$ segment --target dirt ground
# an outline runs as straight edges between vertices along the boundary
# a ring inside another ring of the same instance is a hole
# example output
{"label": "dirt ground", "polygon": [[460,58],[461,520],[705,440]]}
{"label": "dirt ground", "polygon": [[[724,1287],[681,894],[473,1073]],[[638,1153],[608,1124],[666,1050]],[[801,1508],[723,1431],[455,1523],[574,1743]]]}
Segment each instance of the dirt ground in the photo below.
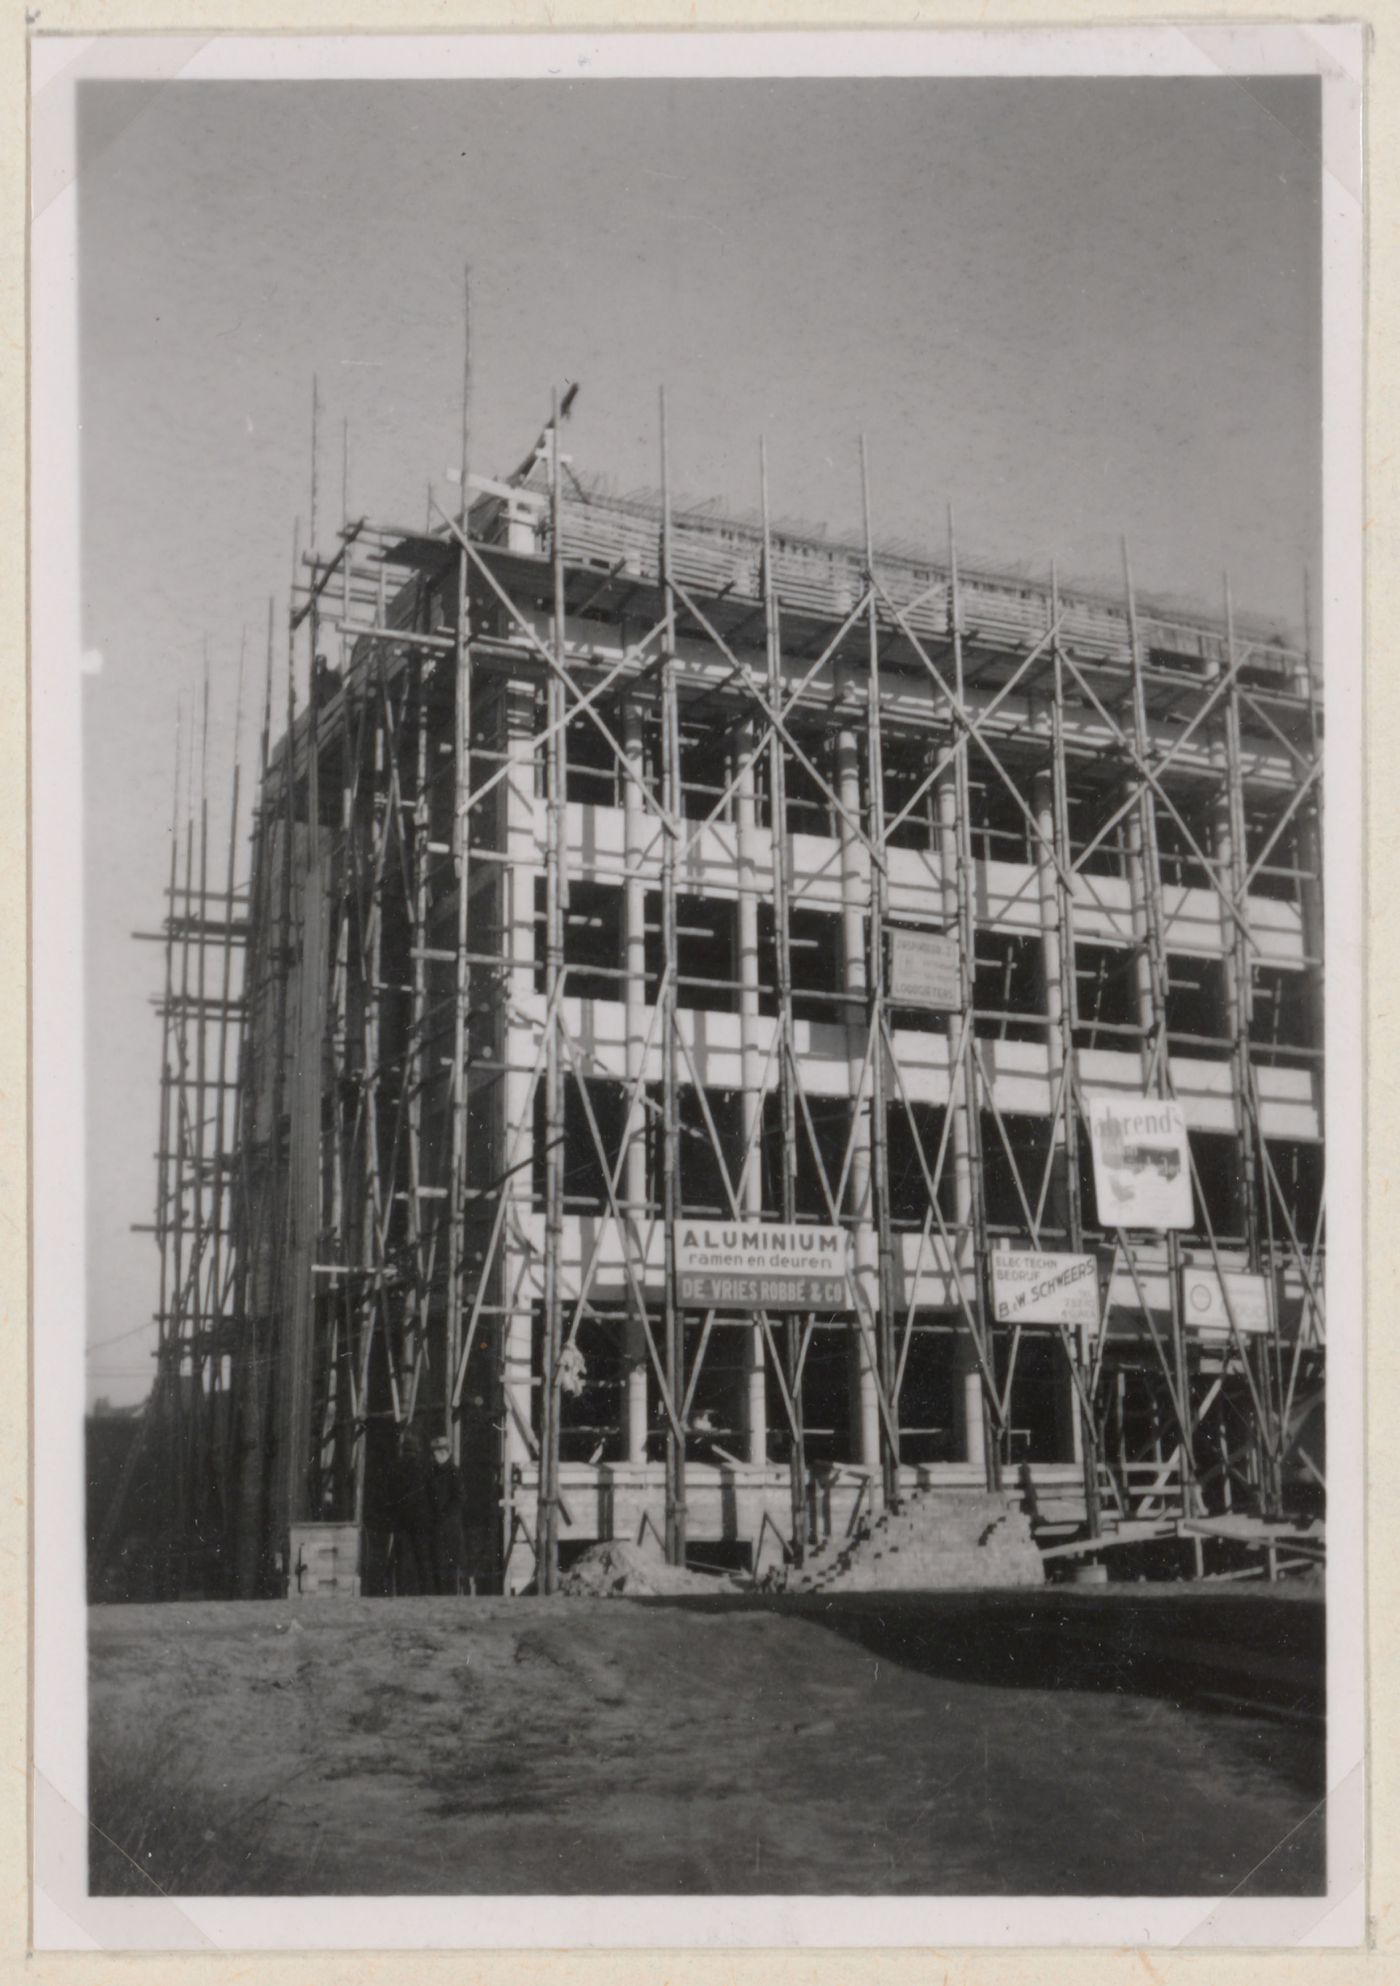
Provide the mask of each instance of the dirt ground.
{"label": "dirt ground", "polygon": [[[229,1893],[1312,1894],[1323,1886],[1323,1613],[1319,1600],[1280,1592],[1141,1589],[809,1598],[416,1600],[96,1608],[89,1614],[94,1821],[162,1887]],[[110,1888],[111,1845],[94,1860],[94,1889]]]}

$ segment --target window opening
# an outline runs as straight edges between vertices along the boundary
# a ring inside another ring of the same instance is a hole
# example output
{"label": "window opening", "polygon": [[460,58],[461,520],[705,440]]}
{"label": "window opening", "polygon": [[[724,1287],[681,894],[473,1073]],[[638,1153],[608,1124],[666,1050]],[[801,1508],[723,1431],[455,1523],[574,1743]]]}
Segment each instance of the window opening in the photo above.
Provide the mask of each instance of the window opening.
{"label": "window opening", "polygon": [[916,1320],[909,1337],[899,1401],[901,1458],[909,1464],[950,1462],[957,1459],[957,1415],[961,1386],[955,1333],[944,1323],[936,1327],[929,1321]]}
{"label": "window opening", "polygon": [[[902,1100],[888,1105],[886,1140],[891,1222],[897,1227],[920,1229],[930,1205],[926,1175],[935,1177],[947,1113],[944,1106],[915,1101],[908,1105]],[[955,1218],[954,1170],[951,1139],[943,1157],[942,1173],[937,1178],[939,1208],[946,1223]],[[937,1233],[936,1217],[932,1226]]]}
{"label": "window opening", "polygon": [[[739,1194],[744,1143],[742,1094],[735,1090],[707,1089],[702,1093],[689,1083],[677,1088],[677,1164],[679,1204],[684,1215],[728,1219],[733,1211],[725,1182],[725,1173],[735,1194]],[[658,1085],[648,1086],[650,1196],[654,1207],[662,1203],[662,1088]],[[706,1104],[714,1127],[715,1137],[706,1122]]]}
{"label": "window opening", "polygon": [[1006,862],[1023,865],[1032,862],[1034,841],[1028,816],[996,773],[988,772],[985,776],[969,778],[970,832],[974,860]]}
{"label": "window opening", "polygon": [[[1053,1124],[1049,1117],[1001,1113],[1005,1142],[994,1113],[984,1110],[980,1115],[984,1196],[988,1228],[1025,1237],[1027,1231],[1027,1214],[1022,1205],[1022,1194],[1031,1215],[1036,1211],[1053,1137]],[[1014,1166],[1006,1148],[1008,1141],[1016,1162]]]}
{"label": "window opening", "polygon": [[[794,1018],[837,1025],[856,1014],[853,1006],[840,997],[844,976],[844,951],[841,914],[794,905],[789,914],[790,966]],[[765,901],[759,904],[759,944],[760,1012],[770,1017],[778,1011],[774,905]]]}
{"label": "window opening", "polygon": [[[1325,1177],[1325,1152],[1322,1143],[1269,1138],[1266,1144],[1284,1206],[1292,1219],[1294,1230],[1304,1251],[1311,1251],[1317,1228]],[[1267,1190],[1273,1199],[1272,1225],[1275,1241],[1281,1252],[1289,1249],[1287,1229],[1279,1211],[1278,1195],[1274,1195],[1262,1163],[1258,1169],[1260,1235],[1266,1237],[1269,1230],[1265,1216],[1264,1195]]]}
{"label": "window opening", "polygon": [[[770,1217],[777,1218],[782,1214],[784,1182],[790,1171],[794,1180],[796,1213],[799,1218],[828,1224],[830,1215],[801,1102],[797,1103],[796,1152],[791,1154],[783,1137],[781,1099],[777,1092],[769,1092],[764,1097],[762,1134],[764,1154],[764,1206]],[[806,1109],[810,1116],[829,1190],[837,1198],[851,1134],[852,1104],[847,1097],[807,1096]]]}
{"label": "window opening", "polygon": [[[1012,1465],[1067,1462],[1073,1459],[1073,1440],[1070,1416],[1069,1377],[1060,1340],[1042,1332],[1022,1331],[1009,1392],[1008,1460]],[[994,1333],[998,1380],[1004,1389],[1014,1334],[1003,1327]]]}
{"label": "window opening", "polygon": [[[564,961],[567,969],[565,992],[580,999],[620,1001],[624,996],[623,942],[625,897],[619,886],[588,881],[572,881],[564,911]],[[544,877],[536,877],[534,886],[535,986],[537,993],[546,990],[546,944],[547,885]]]}
{"label": "window opening", "polygon": [[1309,1065],[1314,1058],[1314,1038],[1306,972],[1279,966],[1255,964],[1252,969],[1249,1038],[1253,1059],[1265,1066]]}
{"label": "window opening", "polygon": [[1135,954],[1128,948],[1088,943],[1075,944],[1075,967],[1077,1019],[1074,1035],[1075,1047],[1092,1050],[1097,1048],[1128,1050],[1139,1036]]}
{"label": "window opening", "polygon": [[[1198,793],[1175,792],[1171,796],[1175,814],[1158,800],[1155,810],[1159,871],[1164,884],[1190,888],[1211,888],[1217,880],[1213,872],[1213,833],[1210,799]],[[1192,839],[1202,854],[1198,855],[1191,846]]]}
{"label": "window opening", "polygon": [[[1302,863],[1298,816],[1294,814],[1269,846],[1279,821],[1287,809],[1293,796],[1289,794],[1262,800],[1255,798],[1246,803],[1246,870],[1255,870],[1249,882],[1249,894],[1273,900],[1295,903],[1300,900],[1302,882],[1315,880],[1314,872]],[[1253,867],[1268,848],[1267,857],[1258,869]]]}
{"label": "window opening", "polygon": [[1042,1040],[1045,1016],[1041,942],[1038,937],[978,927],[974,942],[974,1028],[978,1037],[1001,1040]]}
{"label": "window opening", "polygon": [[[619,785],[622,776],[616,755],[588,712],[568,720],[565,736],[566,768],[566,793],[569,803],[613,807],[621,804]],[[615,723],[604,718],[615,738],[619,736]]]}
{"label": "window opening", "polygon": [[[1068,797],[1069,830],[1072,866],[1086,875],[1121,877],[1126,876],[1127,838],[1127,813],[1123,814],[1100,840],[1100,831],[1124,803],[1116,786],[1072,789]],[[1094,843],[1092,853],[1084,853]]]}
{"label": "window opening", "polygon": [[1244,1239],[1244,1220],[1243,1170],[1238,1139],[1233,1133],[1189,1130],[1188,1137],[1199,1186],[1194,1196],[1196,1225],[1193,1231],[1204,1238],[1206,1231],[1206,1214],[1217,1241],[1239,1242]]}
{"label": "window opening", "polygon": [[[622,1460],[624,1453],[626,1315],[622,1309],[590,1305],[579,1319],[571,1353],[565,1352],[559,1392],[559,1449],[561,1462],[599,1463]],[[544,1304],[533,1305],[533,1370],[542,1371],[544,1356]],[[543,1388],[532,1388],[532,1420],[535,1433],[539,1436]]]}
{"label": "window opening", "polygon": [[[627,1089],[621,1081],[588,1078],[583,1081],[604,1151],[601,1157],[589,1123],[578,1076],[569,1071],[564,1080],[564,1202],[566,1213],[602,1212],[608,1205],[608,1177],[616,1173],[627,1119]],[[547,1141],[545,1088],[541,1082],[535,1089],[532,1183],[536,1209],[544,1205]],[[618,1194],[622,1197],[620,1176]]]}
{"label": "window opening", "polygon": [[[737,1010],[736,961],[737,906],[735,900],[678,894],[676,902],[678,1005],[693,1010],[732,1012]],[[647,892],[645,946],[648,1003],[655,1004],[659,994],[662,965],[662,898],[660,892]]]}
{"label": "window opening", "polygon": [[[886,823],[894,823],[927,779],[929,768],[929,748],[921,742],[887,737],[882,742],[884,816]],[[906,818],[887,832],[887,845],[929,851],[937,848],[937,794],[930,785],[922,794]]]}
{"label": "window opening", "polygon": [[733,795],[729,795],[722,809],[716,811],[733,777],[728,733],[711,725],[683,724],[680,728],[681,809],[684,818],[730,820],[733,813]]}
{"label": "window opening", "polygon": [[1230,1052],[1224,959],[1171,953],[1167,954],[1166,1023],[1169,1045],[1196,1059],[1217,1060],[1227,1058]]}

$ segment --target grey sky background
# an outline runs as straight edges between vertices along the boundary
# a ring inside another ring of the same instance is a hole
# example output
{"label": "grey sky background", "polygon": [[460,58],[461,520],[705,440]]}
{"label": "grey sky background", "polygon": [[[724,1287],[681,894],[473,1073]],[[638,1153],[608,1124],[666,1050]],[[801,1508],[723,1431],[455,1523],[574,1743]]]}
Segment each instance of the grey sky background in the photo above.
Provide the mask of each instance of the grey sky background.
{"label": "grey sky background", "polygon": [[858,435],[868,434],[877,532],[940,547],[950,498],[970,557],[1117,586],[1119,534],[1127,533],[1139,586],[1216,609],[1227,567],[1239,605],[1297,630],[1320,536],[1320,197],[1315,80],[1205,80],[83,84],[80,88],[80,309],[83,637],[90,659],[84,706],[89,1395],[139,1399],[152,1372],[155,1243],[128,1228],[151,1217],[158,1101],[158,948],[131,940],[163,914],[177,711],[197,700],[206,637],[212,674],[207,786],[223,843],[242,639],[245,790],[251,778],[270,596],[276,601],[276,701],[285,705],[286,608],[294,518],[307,512],[312,374],[322,387],[322,515],[340,519],[342,422],[350,424],[350,510],[415,525],[459,453],[463,262],[473,267],[474,469],[505,473],[539,433],[554,383],[582,385],[566,441],[574,460],[629,487],[657,482],[657,386],[666,383],[676,486],[745,510],[756,502],[758,435],[767,434],[775,510],[837,531],[859,518]]}

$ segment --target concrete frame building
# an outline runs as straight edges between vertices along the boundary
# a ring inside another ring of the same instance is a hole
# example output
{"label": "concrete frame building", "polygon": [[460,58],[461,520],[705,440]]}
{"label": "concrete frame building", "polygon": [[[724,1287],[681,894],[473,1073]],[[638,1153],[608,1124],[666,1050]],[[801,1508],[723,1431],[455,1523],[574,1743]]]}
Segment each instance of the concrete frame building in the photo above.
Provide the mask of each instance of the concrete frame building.
{"label": "concrete frame building", "polygon": [[[1323,1482],[1321,691],[1305,648],[1239,615],[1175,612],[1137,598],[1126,556],[1119,598],[960,565],[954,530],[924,553],[879,544],[863,457],[864,537],[850,546],[776,527],[763,467],[751,520],[675,501],[664,446],[659,490],[625,498],[578,474],[560,450],[558,411],[525,465],[502,483],[463,474],[470,501],[414,531],[353,519],[298,559],[291,653],[311,691],[274,748],[269,698],[249,883],[209,884],[206,819],[171,876],[159,1234],[164,1284],[153,1420],[169,1464],[181,1590],[275,1591],[288,1576],[294,1526],[345,1526],[364,1591],[391,1585],[385,1484],[405,1424],[449,1435],[466,1490],[470,1572],[482,1590],[552,1587],[571,1551],[653,1528],[673,1559],[752,1567],[802,1551],[919,1486],[953,1494],[1004,1486],[1032,1502],[1043,1542],[1085,1545],[1320,1508]],[[677,1258],[696,1222],[729,1233],[769,1223],[845,1233],[849,1301],[834,1311],[685,1304]],[[1174,1104],[1189,1128],[1190,1226],[1118,1228],[1097,1203],[1087,1127],[1093,1098]],[[1094,1322],[998,1322],[993,1271],[1007,1250],[1093,1258]]]}

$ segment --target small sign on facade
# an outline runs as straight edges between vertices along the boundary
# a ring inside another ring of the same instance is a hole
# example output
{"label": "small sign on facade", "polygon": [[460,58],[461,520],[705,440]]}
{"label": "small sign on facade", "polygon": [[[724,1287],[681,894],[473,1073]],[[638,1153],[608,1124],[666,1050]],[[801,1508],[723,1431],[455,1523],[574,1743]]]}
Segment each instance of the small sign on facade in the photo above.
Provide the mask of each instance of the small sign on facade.
{"label": "small sign on facade", "polygon": [[1035,1323],[1096,1328],[1099,1321],[1099,1285],[1097,1260],[1093,1255],[1019,1250],[993,1250],[990,1258],[994,1314],[997,1323],[1013,1325]]}
{"label": "small sign on facade", "polygon": [[946,1012],[959,1010],[962,997],[957,938],[937,932],[893,926],[888,928],[888,972],[887,995],[892,1004]]}
{"label": "small sign on facade", "polygon": [[1180,1105],[1172,1099],[1101,1094],[1087,1099],[1093,1158],[1095,1193],[1099,1220],[1104,1227],[1189,1230],[1194,1226],[1194,1206],[1186,1125]]}
{"label": "small sign on facade", "polygon": [[848,1236],[842,1228],[757,1221],[722,1222],[681,1222],[676,1239],[675,1260],[678,1304],[686,1308],[756,1310],[851,1310],[854,1306],[848,1270]]}
{"label": "small sign on facade", "polygon": [[1231,1313],[1236,1329],[1242,1334],[1267,1332],[1270,1328],[1270,1308],[1267,1280],[1263,1275],[1225,1271],[1223,1292],[1221,1275],[1211,1267],[1182,1266],[1182,1316],[1187,1327],[1223,1333],[1229,1332]]}

